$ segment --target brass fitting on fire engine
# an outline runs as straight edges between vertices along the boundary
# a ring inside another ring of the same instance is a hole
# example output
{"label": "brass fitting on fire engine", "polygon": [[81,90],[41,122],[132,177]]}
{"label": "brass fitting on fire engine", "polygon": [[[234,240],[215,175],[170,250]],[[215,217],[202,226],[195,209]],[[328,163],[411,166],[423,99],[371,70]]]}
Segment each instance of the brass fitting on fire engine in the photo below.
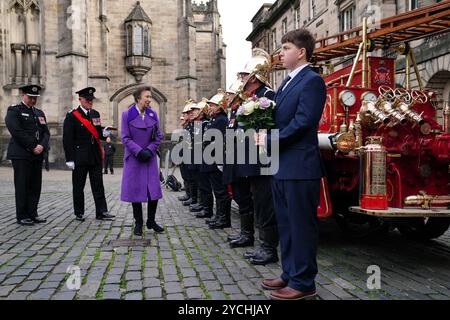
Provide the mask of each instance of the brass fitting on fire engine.
{"label": "brass fitting on fire engine", "polygon": [[425,191],[420,191],[419,194],[420,195],[410,196],[405,199],[405,205],[410,206],[421,206],[422,209],[430,209],[431,206],[436,205],[441,205],[446,206],[450,205],[450,196],[443,195],[435,196],[428,195]]}
{"label": "brass fitting on fire engine", "polygon": [[363,100],[362,105],[360,112],[361,116],[361,121],[367,123],[367,116],[374,118],[375,122],[375,124],[379,123],[388,124],[390,121],[390,117],[383,111],[378,108],[377,104],[371,101],[364,101]]}
{"label": "brass fitting on fire engine", "polygon": [[356,144],[356,148],[359,150],[363,145],[363,137],[361,121],[361,116],[359,112],[357,115],[357,117],[355,123],[355,132]]}
{"label": "brass fitting on fire engine", "polygon": [[404,102],[399,102],[397,106],[397,108],[403,112],[406,116],[408,118],[412,121],[420,125],[422,125],[426,122],[425,121],[422,117],[422,115],[412,110],[411,109],[410,105]]}
{"label": "brass fitting on fire engine", "polygon": [[444,108],[443,117],[444,115],[444,133],[450,133],[450,106],[448,102],[447,102],[445,107]]}
{"label": "brass fitting on fire engine", "polygon": [[387,101],[382,101],[381,103],[383,107],[383,110],[389,115],[397,122],[402,125],[406,124],[407,122],[407,118],[405,114],[403,114],[397,110],[396,110],[394,106],[391,102]]}

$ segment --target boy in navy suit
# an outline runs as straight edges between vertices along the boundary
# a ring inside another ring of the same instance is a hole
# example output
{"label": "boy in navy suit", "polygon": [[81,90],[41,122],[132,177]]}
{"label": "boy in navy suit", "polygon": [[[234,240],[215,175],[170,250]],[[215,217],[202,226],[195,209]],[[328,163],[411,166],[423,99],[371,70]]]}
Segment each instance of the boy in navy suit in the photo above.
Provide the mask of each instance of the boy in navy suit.
{"label": "boy in navy suit", "polygon": [[316,259],[318,242],[318,232],[317,209],[320,197],[320,180],[323,175],[318,140],[317,130],[323,110],[326,97],[326,89],[324,81],[321,76],[314,72],[308,64],[313,54],[315,46],[315,39],[307,29],[299,29],[287,33],[282,39],[281,58],[285,66],[290,72],[288,76],[277,91],[275,119],[276,127],[279,131],[278,137],[262,133],[256,136],[258,145],[267,145],[270,151],[270,143],[279,143],[279,171],[273,174],[272,187],[274,203],[280,238],[280,244],[282,260],[282,275],[276,279],[266,279],[262,281],[262,288],[272,291],[270,297],[277,300],[299,300],[316,295],[315,278],[318,271]]}

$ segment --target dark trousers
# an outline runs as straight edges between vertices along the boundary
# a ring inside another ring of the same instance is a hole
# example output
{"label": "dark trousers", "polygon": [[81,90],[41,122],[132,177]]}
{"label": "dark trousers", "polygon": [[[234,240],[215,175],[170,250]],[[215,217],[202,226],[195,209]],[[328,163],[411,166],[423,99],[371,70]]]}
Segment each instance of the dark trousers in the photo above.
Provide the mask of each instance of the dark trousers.
{"label": "dark trousers", "polygon": [[206,176],[206,179],[208,179],[210,185],[216,199],[216,205],[219,206],[224,205],[226,207],[227,203],[231,203],[230,195],[228,193],[227,186],[223,184],[222,180],[222,173],[223,172],[218,169],[216,171],[201,173]]}
{"label": "dark trousers", "polygon": [[[132,203],[133,213],[133,214],[136,224],[142,225],[143,223],[143,212],[142,203]],[[158,200],[150,201],[149,199],[147,208],[148,220],[149,223],[154,223],[155,221],[156,212],[158,203]]]}
{"label": "dark trousers", "polygon": [[96,215],[98,216],[107,211],[107,207],[103,182],[102,167],[99,163],[98,165],[88,165],[90,166],[75,165],[75,169],[72,174],[73,197],[74,209],[75,215],[84,215],[84,189],[86,182],[87,175],[89,174],[90,184],[94,199],[96,210]]}
{"label": "dark trousers", "polygon": [[232,183],[233,195],[235,201],[238,205],[240,215],[252,213],[253,215],[253,201],[251,189],[250,182],[248,178],[242,178]]}
{"label": "dark trousers", "polygon": [[253,204],[254,208],[256,225],[259,232],[259,238],[262,242],[262,245],[272,250],[276,250],[279,242],[277,222],[273,201],[271,183],[271,176],[252,176],[254,177],[249,177],[250,181],[251,192],[253,196]]}
{"label": "dark trousers", "polygon": [[14,172],[15,199],[16,203],[16,216],[17,220],[27,219],[28,218],[32,219],[38,216],[37,211],[41,192],[42,180],[42,160],[35,161],[25,160],[12,160]]}
{"label": "dark trousers", "polygon": [[198,197],[197,198],[198,192],[198,188],[196,180],[193,174],[193,171],[189,169],[187,165],[183,164],[180,167],[180,171],[185,184],[186,192],[186,194],[192,198],[193,200],[197,201]]}
{"label": "dark trousers", "polygon": [[317,208],[319,204],[320,194],[320,180],[282,180],[272,179],[273,196],[280,238],[280,243],[282,266],[283,271],[281,278],[292,288],[303,292],[307,292],[315,290],[315,277],[318,271],[317,263],[318,229]]}
{"label": "dark trousers", "polygon": [[212,210],[214,202],[212,187],[208,177],[207,173],[200,172],[199,170],[195,170],[197,171],[193,171],[193,175],[195,178],[196,183],[198,187],[200,199],[200,204],[204,207],[210,208]]}
{"label": "dark trousers", "polygon": [[113,163],[114,163],[113,159],[114,159],[112,155],[110,156],[105,156],[104,163],[104,169],[105,173],[107,173],[109,167],[110,173],[114,173]]}

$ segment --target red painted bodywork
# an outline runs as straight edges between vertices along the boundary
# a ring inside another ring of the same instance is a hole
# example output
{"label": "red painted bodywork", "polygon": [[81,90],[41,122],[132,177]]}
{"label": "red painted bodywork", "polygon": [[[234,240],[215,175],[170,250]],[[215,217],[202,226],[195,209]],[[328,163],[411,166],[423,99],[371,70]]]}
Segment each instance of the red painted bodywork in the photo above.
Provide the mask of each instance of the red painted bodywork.
{"label": "red painted bodywork", "polygon": [[[421,133],[420,126],[409,121],[404,125],[398,124],[394,126],[381,125],[374,130],[370,131],[363,127],[363,141],[369,136],[382,136],[384,145],[388,153],[387,162],[387,181],[388,203],[389,207],[403,208],[405,198],[409,196],[418,195],[421,190],[430,195],[448,195],[450,191],[450,175],[449,171],[450,159],[450,134],[443,132],[443,128],[436,120],[436,110],[432,99],[424,104],[415,104],[411,109],[422,115],[431,128],[431,133],[426,135]],[[345,120],[345,110],[340,101],[339,96],[343,90],[352,90],[356,95],[357,100],[355,105],[349,109],[347,126],[351,120],[355,121],[361,107],[362,95],[366,92],[372,92],[378,95],[378,86],[385,85],[395,89],[395,60],[390,58],[368,57],[368,87],[362,88],[361,83],[362,79],[361,68],[361,61],[356,68],[356,73],[350,87],[345,86],[352,66],[339,70],[323,78],[327,84],[327,97],[325,107],[319,127],[319,133],[338,133],[340,127]],[[321,201],[317,216],[324,218],[332,215],[332,211],[323,208],[331,208],[330,194],[339,191],[359,193],[360,167],[359,157],[351,156],[323,150],[322,154],[327,170],[327,188],[322,188]]]}

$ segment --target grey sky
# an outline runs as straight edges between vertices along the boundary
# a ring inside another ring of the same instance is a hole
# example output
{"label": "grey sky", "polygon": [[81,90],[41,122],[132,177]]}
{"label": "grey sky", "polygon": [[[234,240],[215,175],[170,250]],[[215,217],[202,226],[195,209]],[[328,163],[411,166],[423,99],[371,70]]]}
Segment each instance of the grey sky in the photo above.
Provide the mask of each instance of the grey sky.
{"label": "grey sky", "polygon": [[273,3],[273,0],[218,0],[219,11],[221,14],[221,21],[223,28],[224,41],[227,46],[227,87],[232,84],[239,69],[242,68],[251,56],[251,43],[245,40],[252,30],[252,25],[250,20],[264,3]]}
{"label": "grey sky", "polygon": [[[227,88],[232,84],[239,69],[242,68],[251,56],[251,44],[245,40],[252,30],[252,25],[250,21],[259,9],[264,3],[273,3],[275,0],[218,0],[219,11],[221,15],[221,21],[223,29],[223,33],[224,41],[227,46]],[[202,2],[197,0],[194,2]]]}

